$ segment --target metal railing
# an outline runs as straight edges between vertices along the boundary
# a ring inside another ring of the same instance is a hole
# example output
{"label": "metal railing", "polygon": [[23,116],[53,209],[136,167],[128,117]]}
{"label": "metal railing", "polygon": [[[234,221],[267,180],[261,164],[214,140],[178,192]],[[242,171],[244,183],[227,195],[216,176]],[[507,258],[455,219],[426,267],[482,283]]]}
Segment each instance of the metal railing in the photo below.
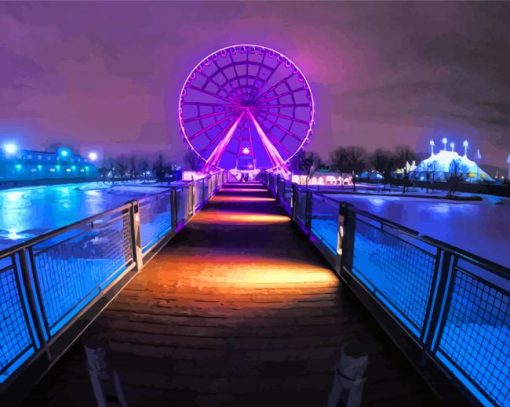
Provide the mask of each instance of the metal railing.
{"label": "metal railing", "polygon": [[[369,308],[381,312],[379,321],[400,346],[402,334],[418,349],[418,358],[405,345],[400,348],[421,368],[432,365],[460,388],[469,401],[475,404],[501,406],[510,404],[510,282],[510,269],[501,266],[392,222],[298,185],[293,185],[293,219],[325,255],[332,266]],[[275,196],[284,204],[285,184],[269,173],[264,182],[276,186]]]}
{"label": "metal railing", "polygon": [[38,378],[74,342],[99,313],[152,257],[190,218],[214,193],[222,184],[222,173],[217,173],[200,180],[170,187],[159,193],[134,201],[40,236],[0,252],[0,391],[6,395],[17,382]]}

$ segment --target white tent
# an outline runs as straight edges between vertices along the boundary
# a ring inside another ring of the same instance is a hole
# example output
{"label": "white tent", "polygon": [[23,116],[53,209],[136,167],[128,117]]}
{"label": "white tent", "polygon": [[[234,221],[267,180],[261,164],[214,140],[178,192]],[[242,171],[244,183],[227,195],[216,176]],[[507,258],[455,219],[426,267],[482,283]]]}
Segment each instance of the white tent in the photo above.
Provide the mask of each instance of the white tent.
{"label": "white tent", "polygon": [[435,180],[444,180],[453,172],[463,174],[467,182],[484,181],[492,181],[493,179],[479,167],[477,163],[469,159],[466,154],[464,155],[460,155],[454,151],[441,150],[437,153],[433,153],[430,157],[424,160],[418,165],[413,173],[420,179],[426,179],[427,174],[432,174]]}

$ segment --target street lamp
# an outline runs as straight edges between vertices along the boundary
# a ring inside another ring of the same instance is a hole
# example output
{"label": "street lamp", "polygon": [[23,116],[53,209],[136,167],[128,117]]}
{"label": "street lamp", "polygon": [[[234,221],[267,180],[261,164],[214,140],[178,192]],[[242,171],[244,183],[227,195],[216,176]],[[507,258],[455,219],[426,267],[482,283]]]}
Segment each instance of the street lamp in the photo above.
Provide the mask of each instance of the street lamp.
{"label": "street lamp", "polygon": [[18,148],[16,144],[12,143],[7,143],[3,145],[3,149],[6,155],[15,155],[18,150]]}
{"label": "street lamp", "polygon": [[467,153],[468,145],[469,145],[467,140],[464,140],[463,144],[464,148],[464,154],[467,158]]}
{"label": "street lamp", "polygon": [[450,143],[451,151],[453,152],[454,151],[455,143],[453,142]]}
{"label": "street lamp", "polygon": [[445,152],[447,147],[446,146],[448,141],[447,138],[443,138],[442,141],[442,142],[444,146],[444,147]]}
{"label": "street lamp", "polygon": [[431,152],[431,156],[435,155],[434,154],[434,148],[435,144],[434,140],[430,140]]}

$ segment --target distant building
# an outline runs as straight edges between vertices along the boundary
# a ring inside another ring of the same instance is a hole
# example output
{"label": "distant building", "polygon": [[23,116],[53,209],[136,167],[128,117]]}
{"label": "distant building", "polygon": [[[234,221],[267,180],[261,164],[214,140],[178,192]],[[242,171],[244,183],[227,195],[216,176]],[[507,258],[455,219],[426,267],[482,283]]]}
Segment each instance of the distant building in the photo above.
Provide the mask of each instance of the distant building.
{"label": "distant building", "polygon": [[96,178],[98,175],[98,171],[95,165],[87,158],[72,152],[69,148],[61,147],[57,151],[15,150],[4,149],[0,154],[0,182],[51,179],[63,179]]}
{"label": "distant building", "polygon": [[462,174],[467,182],[494,181],[486,172],[482,170],[476,162],[471,160],[467,156],[467,141],[464,142],[464,155],[461,155],[454,151],[454,144],[450,142],[451,148],[450,152],[446,148],[446,142],[443,138],[444,149],[436,153],[434,151],[434,144],[431,140],[431,155],[420,163],[412,173],[414,179],[426,180],[445,181],[451,173]]}

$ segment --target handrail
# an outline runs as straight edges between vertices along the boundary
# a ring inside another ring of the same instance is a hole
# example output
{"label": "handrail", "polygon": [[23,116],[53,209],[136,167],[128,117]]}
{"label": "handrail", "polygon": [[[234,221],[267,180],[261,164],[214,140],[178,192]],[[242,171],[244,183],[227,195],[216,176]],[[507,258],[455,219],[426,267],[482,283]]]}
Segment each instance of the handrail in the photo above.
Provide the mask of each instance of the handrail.
{"label": "handrail", "polygon": [[[116,295],[147,263],[159,250],[208,200],[222,185],[223,172],[219,172],[179,186],[167,186],[161,191],[125,203],[16,244],[0,251],[0,274],[6,286],[4,291],[0,290],[0,300],[10,304],[11,319],[0,330],[0,341],[8,346],[0,359],[0,405],[4,397],[12,397],[12,391],[18,395],[37,378],[44,374]],[[185,212],[176,220],[177,211],[184,204]],[[96,223],[100,220],[106,220],[99,228]],[[145,204],[157,202],[154,206]],[[87,274],[93,268],[95,273]],[[193,188],[198,191],[192,195]],[[74,230],[79,233],[68,233]]]}
{"label": "handrail", "polygon": [[83,219],[39,235],[4,249],[0,251],[0,259],[13,254],[23,249],[25,249],[38,243],[60,234],[65,231],[73,228],[81,224],[88,223],[117,211],[131,208],[133,204],[134,200],[131,200],[119,207],[113,208],[88,217]]}
{"label": "handrail", "polygon": [[[510,269],[466,250],[423,234],[418,231],[326,195],[331,192],[314,190],[305,186],[294,184],[293,204],[306,219],[293,218],[330,263],[339,275],[371,311],[401,349],[420,370],[432,365],[438,368],[431,376],[439,372],[459,388],[467,399],[476,404],[493,405],[506,405],[510,402],[508,373],[504,370],[507,356],[502,347],[502,341],[510,341],[510,310],[507,306],[510,301]],[[267,174],[263,181],[276,187],[270,191],[281,201],[283,184],[274,174]],[[313,226],[313,219],[323,219],[327,221]],[[316,208],[317,199],[327,205]],[[337,253],[332,245],[336,235]],[[314,217],[314,208],[319,211],[320,217]],[[329,205],[338,209],[334,213]]]}

